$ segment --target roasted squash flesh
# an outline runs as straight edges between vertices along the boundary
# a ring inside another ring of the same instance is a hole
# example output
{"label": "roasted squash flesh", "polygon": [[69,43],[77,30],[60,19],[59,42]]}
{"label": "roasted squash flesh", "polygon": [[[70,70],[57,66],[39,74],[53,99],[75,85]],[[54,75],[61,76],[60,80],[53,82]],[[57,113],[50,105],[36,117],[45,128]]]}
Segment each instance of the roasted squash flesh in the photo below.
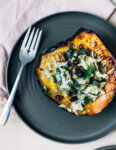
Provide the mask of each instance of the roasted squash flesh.
{"label": "roasted squash flesh", "polygon": [[116,86],[115,67],[115,59],[97,35],[93,32],[85,29],[81,29],[77,34],[75,34],[71,41],[66,42],[64,45],[61,45],[52,51],[49,51],[41,55],[38,67],[37,67],[36,71],[39,81],[47,95],[58,103],[60,107],[64,108],[64,109],[77,115],[92,115],[96,114],[100,112],[108,105],[112,98],[114,94]]}

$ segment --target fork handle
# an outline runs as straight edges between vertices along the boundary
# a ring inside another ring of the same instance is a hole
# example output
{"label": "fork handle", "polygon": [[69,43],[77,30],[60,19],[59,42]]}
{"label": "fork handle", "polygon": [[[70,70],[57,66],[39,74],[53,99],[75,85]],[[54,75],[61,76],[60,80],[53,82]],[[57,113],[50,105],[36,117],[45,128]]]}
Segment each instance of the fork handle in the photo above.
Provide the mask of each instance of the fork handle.
{"label": "fork handle", "polygon": [[14,101],[15,94],[18,86],[18,84],[20,80],[21,75],[24,67],[24,65],[21,65],[21,67],[18,73],[17,77],[15,81],[11,92],[7,102],[6,103],[3,109],[0,119],[0,125],[3,125],[1,126],[5,125],[9,117],[11,111],[12,105]]}

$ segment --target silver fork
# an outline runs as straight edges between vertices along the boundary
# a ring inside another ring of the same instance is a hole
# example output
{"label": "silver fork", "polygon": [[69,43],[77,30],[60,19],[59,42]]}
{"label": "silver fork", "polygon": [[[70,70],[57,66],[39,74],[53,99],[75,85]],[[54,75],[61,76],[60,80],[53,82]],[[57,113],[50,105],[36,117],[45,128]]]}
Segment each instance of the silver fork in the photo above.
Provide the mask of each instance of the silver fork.
{"label": "silver fork", "polygon": [[20,50],[19,57],[22,64],[21,63],[21,67],[17,75],[17,77],[15,81],[11,92],[7,102],[5,105],[0,118],[0,125],[5,125],[9,117],[12,105],[13,104],[15,95],[22,72],[25,65],[33,60],[34,60],[35,57],[37,52],[41,37],[42,33],[42,31],[41,29],[39,33],[39,29],[35,29],[35,27],[34,27],[31,32],[31,28],[30,26],[25,36],[22,44]]}

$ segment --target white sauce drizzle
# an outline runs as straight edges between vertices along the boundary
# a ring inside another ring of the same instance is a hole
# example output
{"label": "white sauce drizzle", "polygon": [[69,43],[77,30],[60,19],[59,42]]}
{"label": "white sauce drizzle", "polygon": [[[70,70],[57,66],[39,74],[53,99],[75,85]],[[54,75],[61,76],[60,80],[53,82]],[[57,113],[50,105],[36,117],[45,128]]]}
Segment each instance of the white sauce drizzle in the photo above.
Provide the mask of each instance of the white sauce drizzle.
{"label": "white sauce drizzle", "polygon": [[71,106],[71,107],[74,113],[75,112],[78,110],[83,111],[81,110],[85,110],[84,109],[82,105],[81,102],[76,103],[78,102],[73,102]]}

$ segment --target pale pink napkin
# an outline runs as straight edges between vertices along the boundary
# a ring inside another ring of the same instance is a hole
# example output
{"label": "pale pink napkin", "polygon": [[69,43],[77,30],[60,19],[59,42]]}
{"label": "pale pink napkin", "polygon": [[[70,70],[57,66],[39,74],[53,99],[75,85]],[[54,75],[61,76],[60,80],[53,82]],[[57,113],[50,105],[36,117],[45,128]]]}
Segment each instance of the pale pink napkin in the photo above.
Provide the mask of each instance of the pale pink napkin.
{"label": "pale pink napkin", "polygon": [[0,14],[0,99],[2,106],[7,99],[7,92],[5,86],[5,69],[7,60],[10,53],[14,44],[22,32],[29,26],[34,22],[46,16],[57,12],[68,11],[82,11],[94,14],[99,16],[105,19],[109,17],[109,16],[112,12],[114,8],[114,5],[108,0],[11,0],[5,7],[1,9]]}

